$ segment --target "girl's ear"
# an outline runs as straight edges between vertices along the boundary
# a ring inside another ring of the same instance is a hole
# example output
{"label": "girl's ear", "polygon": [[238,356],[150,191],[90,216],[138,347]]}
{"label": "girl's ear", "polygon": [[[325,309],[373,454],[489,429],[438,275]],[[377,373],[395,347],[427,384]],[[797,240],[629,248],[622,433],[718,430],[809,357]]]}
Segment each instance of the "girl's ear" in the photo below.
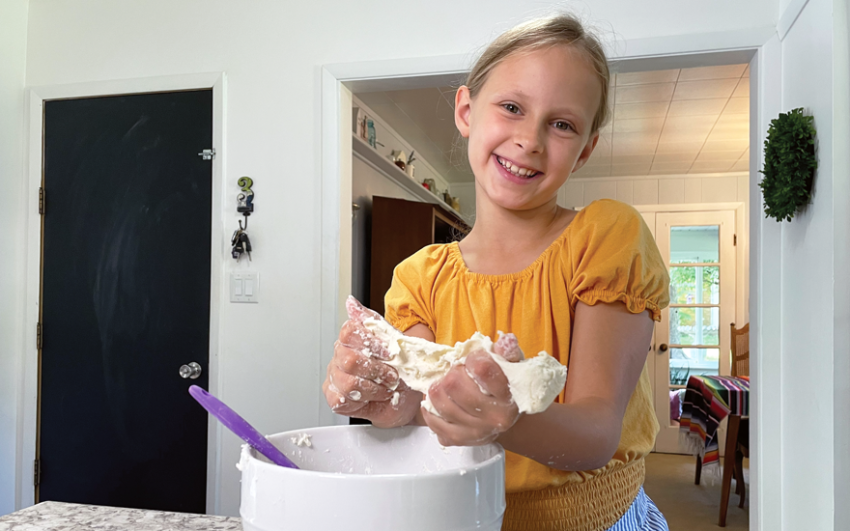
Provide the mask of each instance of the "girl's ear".
{"label": "girl's ear", "polygon": [[471,100],[468,86],[461,86],[457,91],[455,99],[455,105],[454,114],[456,126],[462,137],[467,138],[469,137],[471,107]]}
{"label": "girl's ear", "polygon": [[582,151],[571,173],[579,170],[587,161],[590,157],[599,139],[599,132],[597,131],[589,140]]}

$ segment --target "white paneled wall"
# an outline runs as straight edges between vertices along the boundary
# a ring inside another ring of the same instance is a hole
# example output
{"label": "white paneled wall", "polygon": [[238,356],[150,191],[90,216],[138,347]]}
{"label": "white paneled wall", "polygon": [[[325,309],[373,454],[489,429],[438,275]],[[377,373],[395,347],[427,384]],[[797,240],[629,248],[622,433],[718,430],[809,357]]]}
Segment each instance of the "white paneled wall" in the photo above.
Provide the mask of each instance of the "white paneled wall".
{"label": "white paneled wall", "polygon": [[598,199],[614,199],[633,205],[685,204],[708,203],[749,202],[749,173],[737,173],[667,176],[656,178],[642,177],[602,178],[570,178],[559,193],[559,205],[567,207],[582,207]]}

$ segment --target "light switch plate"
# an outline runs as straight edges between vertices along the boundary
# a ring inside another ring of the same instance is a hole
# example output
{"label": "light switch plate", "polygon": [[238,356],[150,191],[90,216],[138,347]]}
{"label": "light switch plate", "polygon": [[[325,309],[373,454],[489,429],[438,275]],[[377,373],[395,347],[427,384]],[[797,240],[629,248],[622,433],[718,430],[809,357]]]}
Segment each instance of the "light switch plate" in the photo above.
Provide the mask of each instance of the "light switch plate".
{"label": "light switch plate", "polygon": [[255,272],[230,272],[230,302],[258,303],[259,283],[259,273]]}

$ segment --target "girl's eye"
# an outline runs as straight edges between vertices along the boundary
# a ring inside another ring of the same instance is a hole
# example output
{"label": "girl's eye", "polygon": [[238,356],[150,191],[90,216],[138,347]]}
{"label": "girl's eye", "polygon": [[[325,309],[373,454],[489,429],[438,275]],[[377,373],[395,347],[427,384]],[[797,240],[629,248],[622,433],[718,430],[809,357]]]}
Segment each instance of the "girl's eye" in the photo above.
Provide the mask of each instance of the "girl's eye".
{"label": "girl's eye", "polygon": [[559,121],[554,124],[556,128],[566,131],[567,131],[573,128],[572,127],[569,123],[563,121]]}
{"label": "girl's eye", "polygon": [[513,114],[515,114],[519,112],[519,108],[515,104],[509,103],[501,105],[507,110],[507,111]]}

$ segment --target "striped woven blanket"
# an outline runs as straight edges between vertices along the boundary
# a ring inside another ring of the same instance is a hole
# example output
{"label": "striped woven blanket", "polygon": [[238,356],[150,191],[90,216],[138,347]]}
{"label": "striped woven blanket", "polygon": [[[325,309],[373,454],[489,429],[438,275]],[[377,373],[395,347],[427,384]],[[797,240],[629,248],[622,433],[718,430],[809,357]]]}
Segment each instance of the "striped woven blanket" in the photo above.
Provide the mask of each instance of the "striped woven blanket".
{"label": "striped woven blanket", "polygon": [[745,416],[749,415],[749,379],[718,376],[691,376],[688,381],[682,407],[679,437],[680,447],[693,454],[701,457],[703,462],[703,471],[710,476],[719,477],[721,472],[719,464],[718,426],[723,419],[730,414]]}

